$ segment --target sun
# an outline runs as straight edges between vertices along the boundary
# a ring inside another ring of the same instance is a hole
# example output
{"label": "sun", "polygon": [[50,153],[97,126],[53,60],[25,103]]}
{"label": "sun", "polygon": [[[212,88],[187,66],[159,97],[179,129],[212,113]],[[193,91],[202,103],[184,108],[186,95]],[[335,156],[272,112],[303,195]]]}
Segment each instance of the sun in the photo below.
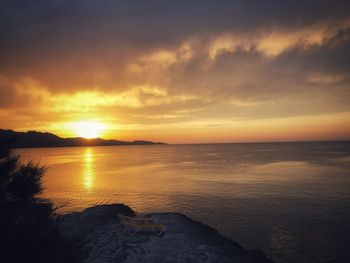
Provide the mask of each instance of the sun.
{"label": "sun", "polygon": [[71,124],[71,127],[74,132],[76,135],[77,136],[89,139],[94,138],[100,137],[106,126],[103,124],[98,122],[90,121],[86,121],[82,122],[75,122]]}

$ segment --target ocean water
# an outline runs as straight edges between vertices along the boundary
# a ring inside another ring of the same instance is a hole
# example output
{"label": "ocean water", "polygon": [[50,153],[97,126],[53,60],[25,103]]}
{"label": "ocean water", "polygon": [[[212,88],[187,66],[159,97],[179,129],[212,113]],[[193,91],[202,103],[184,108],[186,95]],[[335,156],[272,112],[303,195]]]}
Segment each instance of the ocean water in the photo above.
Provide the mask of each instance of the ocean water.
{"label": "ocean water", "polygon": [[302,262],[350,262],[350,253],[348,249],[350,242],[350,142],[321,142],[319,143],[276,143],[230,144],[176,145],[52,148],[22,149],[15,150],[25,159],[37,161],[48,168],[43,180],[44,190],[43,197],[49,198],[59,207],[61,212],[79,211],[92,205],[114,203],[124,203],[139,212],[156,211],[177,211],[216,228],[220,233],[237,241],[247,248],[256,248],[262,250],[277,263]]}

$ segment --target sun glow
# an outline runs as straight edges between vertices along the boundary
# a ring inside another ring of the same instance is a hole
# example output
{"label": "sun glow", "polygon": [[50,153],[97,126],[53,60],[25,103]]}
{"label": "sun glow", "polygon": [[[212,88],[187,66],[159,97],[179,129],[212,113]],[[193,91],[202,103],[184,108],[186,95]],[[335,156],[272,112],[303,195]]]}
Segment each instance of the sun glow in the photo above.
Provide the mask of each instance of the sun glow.
{"label": "sun glow", "polygon": [[71,127],[75,134],[80,137],[87,138],[95,138],[100,137],[103,132],[106,128],[106,125],[103,124],[98,122],[92,122],[88,121],[90,122],[75,122],[71,124]]}

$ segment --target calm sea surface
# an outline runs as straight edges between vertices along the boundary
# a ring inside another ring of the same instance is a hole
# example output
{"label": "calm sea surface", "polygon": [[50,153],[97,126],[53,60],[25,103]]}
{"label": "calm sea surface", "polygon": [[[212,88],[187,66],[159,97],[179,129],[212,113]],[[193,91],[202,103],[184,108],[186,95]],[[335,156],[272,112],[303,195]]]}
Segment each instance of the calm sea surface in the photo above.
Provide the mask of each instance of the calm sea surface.
{"label": "calm sea surface", "polygon": [[44,197],[52,199],[56,205],[62,205],[61,212],[81,210],[92,205],[114,203],[124,203],[137,211],[177,211],[217,228],[221,233],[237,241],[247,248],[258,248],[263,250],[269,257],[277,262],[350,262],[350,142],[327,142],[325,143],[277,143],[243,144],[173,145],[143,146],[91,147],[24,149],[16,150],[26,159],[32,159],[49,167],[44,177]]}

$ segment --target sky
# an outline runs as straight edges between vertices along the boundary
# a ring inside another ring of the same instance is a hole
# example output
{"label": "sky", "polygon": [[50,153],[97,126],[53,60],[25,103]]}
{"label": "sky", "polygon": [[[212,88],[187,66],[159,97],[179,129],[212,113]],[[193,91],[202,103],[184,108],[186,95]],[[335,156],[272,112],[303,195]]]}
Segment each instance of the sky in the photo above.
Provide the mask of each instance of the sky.
{"label": "sky", "polygon": [[81,130],[93,130],[99,137],[127,140],[141,139],[177,143],[267,141],[333,140],[350,139],[350,1],[312,0],[305,1],[239,0],[176,0],[118,0],[93,1],[89,0],[33,0],[0,0],[0,128],[22,131],[33,130],[51,132],[63,137],[82,136]]}

